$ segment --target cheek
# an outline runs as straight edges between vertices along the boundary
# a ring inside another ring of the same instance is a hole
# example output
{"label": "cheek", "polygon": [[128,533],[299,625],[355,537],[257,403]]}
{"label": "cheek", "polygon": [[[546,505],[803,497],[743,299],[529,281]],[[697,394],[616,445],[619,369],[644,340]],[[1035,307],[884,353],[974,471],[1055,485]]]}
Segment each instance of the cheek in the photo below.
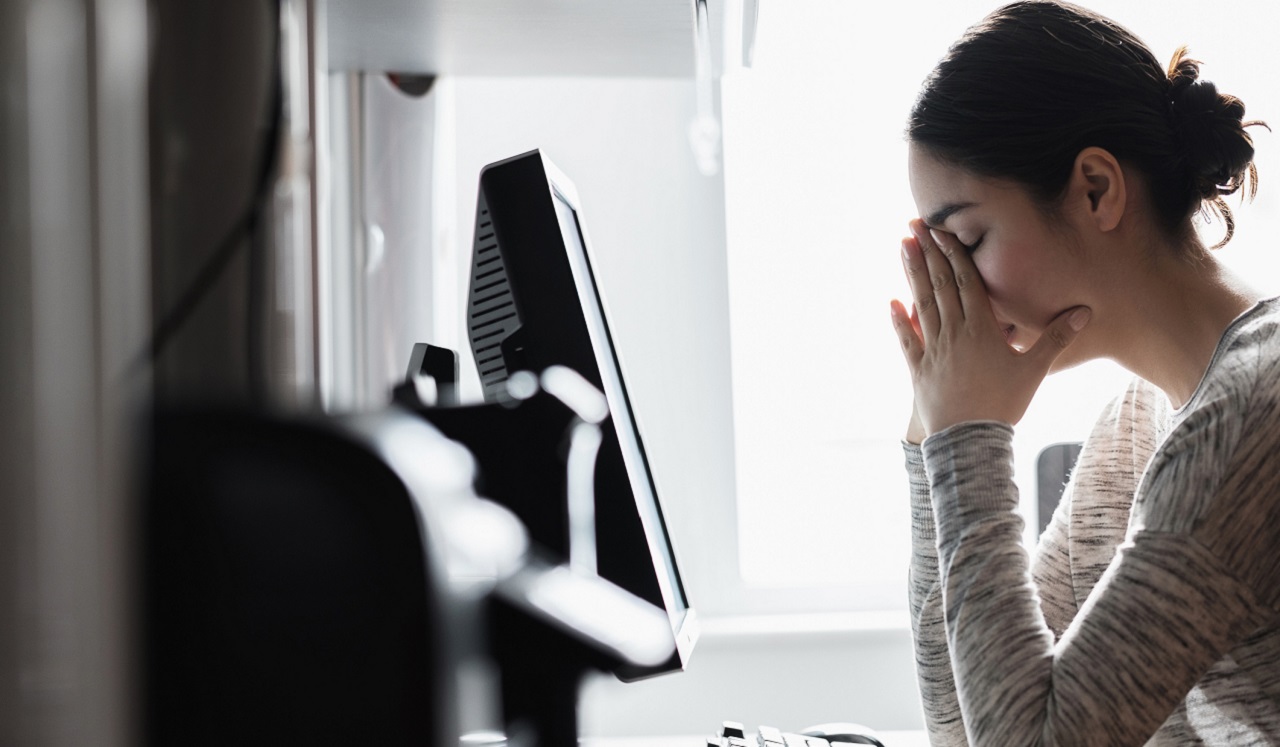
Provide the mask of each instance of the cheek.
{"label": "cheek", "polygon": [[1011,259],[1006,251],[980,252],[975,257],[975,263],[987,289],[989,295],[995,300],[1007,299],[1016,294],[1020,269]]}
{"label": "cheek", "polygon": [[973,257],[993,302],[1003,307],[1017,307],[1032,303],[1042,294],[1039,286],[1043,280],[1037,271],[1033,253],[1020,246],[989,247],[994,251],[987,252],[985,246]]}

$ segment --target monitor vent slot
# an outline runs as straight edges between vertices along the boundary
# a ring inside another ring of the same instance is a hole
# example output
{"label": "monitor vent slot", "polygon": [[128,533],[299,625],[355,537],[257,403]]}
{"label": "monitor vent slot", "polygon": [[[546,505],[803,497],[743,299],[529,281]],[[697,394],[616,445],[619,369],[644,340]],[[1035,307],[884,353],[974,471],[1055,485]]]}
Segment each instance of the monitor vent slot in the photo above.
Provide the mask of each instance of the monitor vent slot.
{"label": "monitor vent slot", "polygon": [[502,342],[520,327],[521,323],[511,290],[495,231],[491,222],[486,200],[482,190],[478,202],[467,316],[468,334],[485,399],[492,400],[505,397],[505,385],[510,373],[502,356]]}

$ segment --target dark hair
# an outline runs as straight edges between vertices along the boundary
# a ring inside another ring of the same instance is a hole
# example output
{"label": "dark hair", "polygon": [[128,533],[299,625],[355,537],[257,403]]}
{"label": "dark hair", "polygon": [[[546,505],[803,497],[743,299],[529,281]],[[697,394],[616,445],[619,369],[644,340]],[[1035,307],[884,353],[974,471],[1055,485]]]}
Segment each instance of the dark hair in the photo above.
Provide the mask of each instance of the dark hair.
{"label": "dark hair", "polygon": [[1191,216],[1201,207],[1219,214],[1226,224],[1225,244],[1234,233],[1234,222],[1223,198],[1246,185],[1252,198],[1257,182],[1252,139],[1244,128],[1264,122],[1243,122],[1244,105],[1238,98],[1219,93],[1212,82],[1199,79],[1199,62],[1188,57],[1185,46],[1177,51],[1167,71],[1135,35],[1111,20],[1078,6],[1051,0],[1026,0],[1003,6],[966,31],[926,79],[910,114],[906,137],[942,159],[983,176],[1011,179],[1028,187],[1041,204],[1051,208],[1060,199],[1077,155],[1086,147],[1099,146],[1143,174],[1158,224],[1171,236],[1187,239]]}

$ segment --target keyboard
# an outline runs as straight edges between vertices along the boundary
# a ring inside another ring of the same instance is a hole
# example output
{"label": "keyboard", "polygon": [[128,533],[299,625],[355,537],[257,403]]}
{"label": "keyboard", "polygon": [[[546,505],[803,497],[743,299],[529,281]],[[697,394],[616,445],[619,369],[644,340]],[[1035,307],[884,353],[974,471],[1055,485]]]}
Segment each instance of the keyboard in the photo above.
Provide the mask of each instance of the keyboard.
{"label": "keyboard", "polygon": [[[823,737],[782,731],[776,728],[762,725],[758,727],[755,736],[755,747],[829,747],[860,744],[867,744],[886,747],[878,737],[868,730],[861,731],[858,735],[851,735],[847,738],[857,741],[847,741],[836,734],[830,739]],[[753,747],[743,724],[739,722],[725,721],[715,735],[707,738],[706,747]]]}

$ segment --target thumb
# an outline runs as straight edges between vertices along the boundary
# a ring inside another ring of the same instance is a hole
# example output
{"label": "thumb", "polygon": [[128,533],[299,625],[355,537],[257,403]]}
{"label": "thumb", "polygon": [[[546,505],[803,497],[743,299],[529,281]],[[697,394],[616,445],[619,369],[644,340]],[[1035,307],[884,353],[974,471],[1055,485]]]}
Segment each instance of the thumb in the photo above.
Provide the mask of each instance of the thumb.
{"label": "thumb", "polygon": [[1091,310],[1085,306],[1077,306],[1058,315],[1045,329],[1035,344],[1024,354],[1047,372],[1053,363],[1087,325],[1091,316]]}

